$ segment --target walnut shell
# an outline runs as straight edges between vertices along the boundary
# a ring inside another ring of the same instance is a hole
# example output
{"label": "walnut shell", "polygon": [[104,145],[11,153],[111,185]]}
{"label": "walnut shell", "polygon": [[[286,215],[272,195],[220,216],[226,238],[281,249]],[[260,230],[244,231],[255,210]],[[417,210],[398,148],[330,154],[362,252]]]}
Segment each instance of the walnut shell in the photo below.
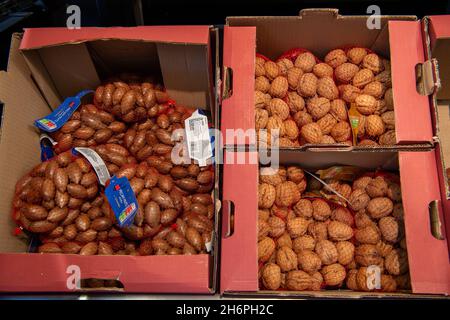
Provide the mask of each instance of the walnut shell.
{"label": "walnut shell", "polygon": [[304,73],[301,68],[295,67],[293,68],[288,70],[287,75],[288,84],[290,89],[295,90],[296,90],[299,84],[300,80],[300,79]]}
{"label": "walnut shell", "polygon": [[355,211],[359,211],[366,208],[370,201],[370,197],[369,196],[364,189],[355,189],[351,194],[348,200],[349,200],[351,208]]}
{"label": "walnut shell", "polygon": [[282,272],[285,272],[297,269],[298,262],[297,260],[297,256],[292,249],[286,246],[284,246],[277,250],[276,259],[278,265],[279,265]]}
{"label": "walnut shell", "polygon": [[331,132],[331,136],[338,142],[344,142],[350,140],[352,132],[349,123],[345,122],[339,122],[332,128]]}
{"label": "walnut shell", "polygon": [[265,183],[269,184],[273,186],[277,186],[279,184],[283,182],[283,181],[282,177],[277,173],[280,171],[271,167],[264,167],[260,169],[260,172],[259,179],[261,183]]}
{"label": "walnut shell", "polygon": [[339,96],[339,92],[337,87],[334,81],[331,77],[323,77],[318,80],[317,85],[317,93],[321,96],[331,100],[337,99]]}
{"label": "walnut shell", "polygon": [[347,225],[351,227],[352,226],[354,225],[354,220],[353,216],[350,211],[346,208],[342,207],[337,207],[332,211],[331,218],[333,220],[338,221]]}
{"label": "walnut shell", "polygon": [[341,85],[337,88],[340,92],[341,98],[348,103],[353,103],[358,96],[360,95],[361,91],[360,89],[355,86],[351,85]]}
{"label": "walnut shell", "polygon": [[378,219],[386,216],[390,214],[393,210],[393,204],[392,200],[386,197],[380,197],[370,200],[370,201],[367,206],[367,213],[374,219]]}
{"label": "walnut shell", "polygon": [[293,62],[289,59],[286,58],[282,58],[276,62],[279,68],[280,74],[282,75],[286,75],[290,69],[292,69],[294,66]]}
{"label": "walnut shell", "polygon": [[356,213],[354,218],[355,220],[355,224],[357,228],[361,229],[368,226],[373,225],[374,225],[374,221],[365,213],[365,210],[363,210]]}
{"label": "walnut shell", "polygon": [[346,273],[345,268],[340,264],[336,263],[324,267],[322,268],[321,273],[324,279],[326,285],[331,286],[338,286],[342,284],[345,279],[346,275]]}
{"label": "walnut shell", "polygon": [[330,100],[324,97],[314,97],[310,99],[307,102],[306,106],[309,113],[310,113],[314,120],[317,120],[321,118],[327,114],[330,110],[331,106]]}
{"label": "walnut shell", "polygon": [[287,229],[291,238],[296,238],[305,234],[308,228],[310,221],[304,218],[300,217],[297,217],[292,219],[287,222]]}
{"label": "walnut shell", "polygon": [[336,243],[336,247],[338,254],[338,262],[344,266],[349,264],[353,261],[354,257],[355,247],[351,242],[347,241],[340,241]]}
{"label": "walnut shell", "polygon": [[324,221],[328,219],[331,215],[331,209],[327,202],[324,200],[320,199],[316,199],[312,201],[313,212],[313,216],[316,220],[320,221]]}
{"label": "walnut shell", "polygon": [[380,145],[395,145],[397,142],[395,130],[388,130],[379,137],[379,141]]}
{"label": "walnut shell", "polygon": [[394,242],[398,241],[399,233],[399,226],[397,221],[395,218],[388,216],[389,217],[384,217],[379,220],[378,225],[384,240],[390,242]]}
{"label": "walnut shell", "polygon": [[378,251],[379,254],[384,258],[393,250],[393,246],[392,245],[388,243],[383,241],[379,241],[376,245],[376,247]]}
{"label": "walnut shell", "polygon": [[397,283],[394,278],[390,275],[381,274],[381,291],[386,292],[395,292],[397,289]]}
{"label": "walnut shell", "polygon": [[331,51],[325,56],[324,61],[331,66],[331,67],[336,68],[347,61],[347,57],[345,53],[342,49],[336,49]]}
{"label": "walnut shell", "polygon": [[383,177],[379,176],[371,180],[368,184],[365,189],[367,193],[371,198],[382,197],[386,195],[387,193],[388,188],[388,184],[387,183]]}
{"label": "walnut shell", "polygon": [[266,93],[269,91],[270,87],[270,81],[264,76],[257,76],[255,80],[255,90],[262,91],[260,92]]}
{"label": "walnut shell", "polygon": [[281,236],[276,239],[277,248],[282,248],[280,247],[286,246],[292,249],[293,247],[293,245],[292,240],[290,236],[287,232],[284,232]]}
{"label": "walnut shell", "polygon": [[286,227],[286,223],[280,218],[276,216],[272,216],[271,218],[270,216],[267,222],[269,224],[270,228],[270,232],[269,232],[271,237],[276,237],[274,238],[281,236],[285,231]]}
{"label": "walnut shell", "polygon": [[333,77],[333,68],[329,65],[326,63],[319,63],[313,66],[313,72],[318,78],[327,77]]}
{"label": "walnut shell", "polygon": [[388,255],[385,260],[385,267],[388,273],[392,275],[398,275],[403,274],[408,271],[408,259],[406,250],[402,249],[393,249]]}
{"label": "walnut shell", "polygon": [[328,234],[327,225],[325,222],[312,222],[308,227],[308,234],[312,236],[317,240],[324,240],[328,238]]}
{"label": "walnut shell", "polygon": [[334,263],[337,262],[338,258],[338,252],[335,246],[331,241],[325,240],[320,240],[316,243],[315,250],[315,251],[321,260],[323,265],[329,265]]}
{"label": "walnut shell", "polygon": [[294,114],[302,110],[304,110],[305,106],[305,102],[303,98],[295,92],[293,91],[289,91],[285,99],[287,103],[290,110],[291,114]]}
{"label": "walnut shell", "polygon": [[351,290],[357,291],[359,290],[356,277],[358,270],[356,269],[352,269],[347,272],[346,287]]}
{"label": "walnut shell", "polygon": [[312,280],[311,276],[306,273],[306,272],[298,270],[294,270],[296,271],[291,271],[287,273],[286,280],[286,288],[292,290],[300,291],[302,290],[306,290],[310,288],[312,284]]}
{"label": "walnut shell", "polygon": [[309,123],[312,123],[313,121],[312,117],[311,116],[308,112],[302,111],[296,112],[293,118],[299,128],[300,128]]}
{"label": "walnut shell", "polygon": [[265,262],[269,260],[272,255],[275,251],[276,246],[274,240],[268,237],[266,237],[262,239],[262,240],[258,242],[258,260],[262,262]]}
{"label": "walnut shell", "polygon": [[266,183],[263,183],[259,185],[258,194],[258,206],[263,209],[272,207],[272,206],[275,201],[276,195],[276,191],[275,187],[271,185]]}
{"label": "walnut shell", "polygon": [[383,98],[384,94],[386,89],[383,83],[375,80],[367,84],[363,89],[363,93],[371,96],[377,99],[379,99]]}
{"label": "walnut shell", "polygon": [[267,110],[259,108],[258,107],[255,111],[255,126],[256,130],[265,129],[268,122],[269,116],[269,114]]}
{"label": "walnut shell", "polygon": [[350,83],[355,75],[359,71],[359,67],[356,65],[352,63],[343,63],[335,69],[334,73],[337,81],[343,83]]}
{"label": "walnut shell", "polygon": [[348,117],[348,113],[346,105],[344,100],[340,99],[336,99],[332,101],[331,100],[330,109],[330,113],[339,121],[347,121]]}
{"label": "walnut shell", "polygon": [[362,62],[364,58],[367,54],[367,50],[364,48],[358,47],[354,47],[347,51],[347,55],[348,59],[350,62],[355,64],[358,65]]}
{"label": "walnut shell", "polygon": [[270,86],[269,91],[268,93],[273,97],[283,98],[287,93],[289,86],[287,78],[283,76],[277,76],[272,82]]}
{"label": "walnut shell", "polygon": [[393,94],[392,88],[390,88],[386,90],[384,97],[384,102],[385,100],[387,110],[392,110],[394,109]]}
{"label": "walnut shell", "polygon": [[310,289],[311,290],[316,291],[320,291],[324,282],[324,280],[322,274],[319,272],[315,272],[311,274],[312,283]]}
{"label": "walnut shell", "polygon": [[280,73],[278,65],[275,62],[271,61],[266,61],[264,64],[265,73],[266,77],[270,80],[272,80],[279,76]]}
{"label": "walnut shell", "polygon": [[311,273],[318,271],[321,267],[321,260],[317,254],[310,250],[303,250],[297,255],[299,268],[306,272]]}
{"label": "walnut shell", "polygon": [[268,103],[271,99],[271,96],[260,91],[255,91],[254,94],[255,107],[258,108],[264,108]]}
{"label": "walnut shell", "polygon": [[261,240],[267,236],[269,236],[268,235],[270,231],[270,227],[266,220],[258,219],[258,241]]}
{"label": "walnut shell", "polygon": [[317,123],[321,129],[323,135],[329,135],[333,127],[336,125],[337,121],[330,113],[328,113],[317,121]]}
{"label": "walnut shell", "polygon": [[295,205],[293,208],[294,211],[297,216],[307,218],[311,218],[313,214],[313,207],[311,201],[307,199],[300,199]]}
{"label": "walnut shell", "polygon": [[314,55],[309,52],[304,52],[304,53],[299,54],[294,63],[295,67],[297,67],[301,69],[305,72],[311,72],[316,62]]}
{"label": "walnut shell", "polygon": [[384,123],[380,116],[376,115],[369,115],[366,119],[366,124],[365,126],[366,134],[370,136],[375,137],[382,135],[385,131],[385,128]]}
{"label": "walnut shell", "polygon": [[295,183],[297,183],[301,182],[304,178],[305,176],[303,170],[300,168],[295,166],[291,166],[287,168],[287,178]]}
{"label": "walnut shell", "polygon": [[359,112],[364,115],[371,115],[376,111],[377,107],[377,101],[373,96],[366,94],[362,94],[357,97],[356,97],[355,101],[356,107],[358,111]]}
{"label": "walnut shell", "polygon": [[381,237],[380,232],[377,226],[375,225],[370,225],[360,229],[356,229],[354,233],[355,237],[355,238],[359,243],[366,244],[375,244],[379,241]]}
{"label": "walnut shell", "polygon": [[328,223],[328,233],[329,239],[333,240],[334,241],[340,241],[349,240],[353,235],[353,230],[351,227],[344,223],[337,221],[332,221]]}
{"label": "walnut shell", "polygon": [[300,78],[300,80],[297,89],[298,94],[302,96],[303,97],[312,97],[316,95],[318,79],[317,78],[313,73],[304,73]]}
{"label": "walnut shell", "polygon": [[360,265],[364,266],[377,265],[381,264],[383,259],[382,258],[377,249],[375,245],[367,244],[362,244],[364,245],[360,245],[355,248],[355,261]]}
{"label": "walnut shell", "polygon": [[316,123],[309,123],[301,127],[301,135],[305,140],[308,143],[317,144],[321,142],[323,135],[321,131],[320,126]]}
{"label": "walnut shell", "polygon": [[291,140],[295,140],[298,138],[299,134],[299,130],[294,120],[289,119],[285,121],[284,120],[283,126],[284,124],[284,134],[287,138]]}
{"label": "walnut shell", "polygon": [[355,75],[352,82],[354,86],[358,88],[362,88],[372,81],[374,80],[374,76],[373,72],[369,69],[365,68],[361,69],[360,69]]}
{"label": "walnut shell", "polygon": [[384,66],[382,60],[378,55],[374,53],[370,53],[365,56],[361,65],[365,68],[369,69],[375,73],[376,74],[384,70]]}
{"label": "walnut shell", "polygon": [[363,176],[353,181],[352,188],[355,189],[365,189],[370,182],[372,181],[372,178],[368,176]]}
{"label": "walnut shell", "polygon": [[280,137],[284,135],[284,124],[282,119],[277,115],[272,115],[274,116],[269,117],[266,127],[266,128],[270,134],[271,135],[273,136],[277,134]]}
{"label": "walnut shell", "polygon": [[316,243],[315,238],[309,235],[304,235],[294,239],[292,243],[292,247],[294,251],[294,252],[299,253],[304,250],[314,250]]}
{"label": "walnut shell", "polygon": [[262,274],[262,281],[265,288],[269,290],[276,290],[280,287],[281,283],[281,271],[280,267],[276,264],[272,263],[268,263],[263,267]]}
{"label": "walnut shell", "polygon": [[296,184],[294,182],[290,181],[286,181],[276,186],[276,198],[275,202],[278,206],[282,206],[287,207],[299,201],[301,196]]}
{"label": "walnut shell", "polygon": [[402,200],[401,189],[401,188],[398,184],[394,183],[390,183],[388,187],[387,194],[387,195],[392,201],[399,202]]}

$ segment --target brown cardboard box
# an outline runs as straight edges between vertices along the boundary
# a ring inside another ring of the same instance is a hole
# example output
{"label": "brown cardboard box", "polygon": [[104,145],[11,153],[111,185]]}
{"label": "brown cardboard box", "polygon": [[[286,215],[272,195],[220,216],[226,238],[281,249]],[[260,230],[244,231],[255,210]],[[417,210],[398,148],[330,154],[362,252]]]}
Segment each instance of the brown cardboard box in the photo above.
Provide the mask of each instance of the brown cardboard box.
{"label": "brown cardboard box", "polygon": [[[121,72],[133,72],[160,75],[172,99],[183,105],[205,109],[211,121],[217,123],[215,86],[217,67],[217,31],[209,26],[191,27],[84,28],[78,30],[69,30],[64,28],[42,29],[27,29],[24,35],[13,34],[8,71],[0,73],[0,98],[4,105],[0,141],[0,213],[0,292],[67,292],[85,289],[67,286],[73,265],[80,267],[81,279],[117,279],[123,287],[112,290],[127,292],[195,293],[214,293],[216,289],[217,241],[217,223],[213,239],[212,253],[189,256],[89,256],[27,253],[27,243],[12,234],[14,226],[10,212],[15,182],[40,161],[39,135],[33,124],[35,119],[45,116],[58,106],[66,96],[71,96],[83,89],[93,89],[106,77]],[[218,183],[216,181],[214,197],[218,197]],[[216,167],[217,181],[219,172]]]}

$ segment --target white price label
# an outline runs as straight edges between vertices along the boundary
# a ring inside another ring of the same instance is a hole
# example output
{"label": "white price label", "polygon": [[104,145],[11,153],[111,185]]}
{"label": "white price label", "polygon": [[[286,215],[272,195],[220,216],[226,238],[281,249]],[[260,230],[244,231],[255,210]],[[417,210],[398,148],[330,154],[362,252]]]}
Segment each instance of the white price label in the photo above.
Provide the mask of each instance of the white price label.
{"label": "white price label", "polygon": [[210,140],[209,130],[207,117],[201,114],[196,110],[191,116],[185,120],[186,135],[189,157],[194,160],[197,160],[200,166],[206,166],[208,159],[212,157],[212,150]]}
{"label": "white price label", "polygon": [[75,150],[81,154],[87,159],[94,169],[101,185],[105,186],[106,183],[111,177],[108,170],[106,165],[101,157],[93,150],[89,148],[81,147],[76,147]]}

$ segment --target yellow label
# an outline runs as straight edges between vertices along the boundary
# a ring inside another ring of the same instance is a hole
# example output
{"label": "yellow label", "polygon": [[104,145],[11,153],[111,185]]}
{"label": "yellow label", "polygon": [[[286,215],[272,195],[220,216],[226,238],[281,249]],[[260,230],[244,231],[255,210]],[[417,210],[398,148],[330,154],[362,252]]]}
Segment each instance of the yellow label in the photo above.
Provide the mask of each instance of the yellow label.
{"label": "yellow label", "polygon": [[350,124],[352,129],[353,137],[353,145],[357,145],[357,140],[359,129],[360,123],[360,119],[361,115],[358,111],[355,103],[351,103],[351,104],[350,108],[348,112]]}

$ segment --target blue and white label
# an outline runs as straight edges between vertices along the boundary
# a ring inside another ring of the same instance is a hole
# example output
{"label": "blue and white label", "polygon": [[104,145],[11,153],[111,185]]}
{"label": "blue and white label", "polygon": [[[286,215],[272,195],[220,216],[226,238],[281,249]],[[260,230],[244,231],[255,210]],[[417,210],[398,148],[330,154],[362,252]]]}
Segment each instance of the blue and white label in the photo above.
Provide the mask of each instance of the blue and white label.
{"label": "blue and white label", "polygon": [[54,157],[55,153],[54,155],[53,147],[56,143],[51,137],[46,134],[41,134],[40,137],[41,160],[43,162],[48,160]]}
{"label": "blue and white label", "polygon": [[37,120],[35,120],[35,126],[42,130],[46,132],[53,132],[59,129],[68,121],[71,116],[77,109],[82,103],[82,99],[88,95],[94,92],[91,90],[83,90],[75,96],[66,98],[61,105],[56,108],[52,113],[47,116]]}
{"label": "blue and white label", "polygon": [[213,155],[211,144],[211,140],[209,132],[208,121],[207,117],[199,112],[197,109],[190,117],[185,120],[185,128],[189,157],[194,160],[198,161],[199,166],[207,166],[207,160],[211,158]]}
{"label": "blue and white label", "polygon": [[105,190],[105,194],[118,222],[119,227],[125,227],[130,226],[133,222],[138,209],[138,204],[133,190],[132,189],[128,179],[125,177],[116,178],[118,177],[114,176],[110,180],[109,184]]}

